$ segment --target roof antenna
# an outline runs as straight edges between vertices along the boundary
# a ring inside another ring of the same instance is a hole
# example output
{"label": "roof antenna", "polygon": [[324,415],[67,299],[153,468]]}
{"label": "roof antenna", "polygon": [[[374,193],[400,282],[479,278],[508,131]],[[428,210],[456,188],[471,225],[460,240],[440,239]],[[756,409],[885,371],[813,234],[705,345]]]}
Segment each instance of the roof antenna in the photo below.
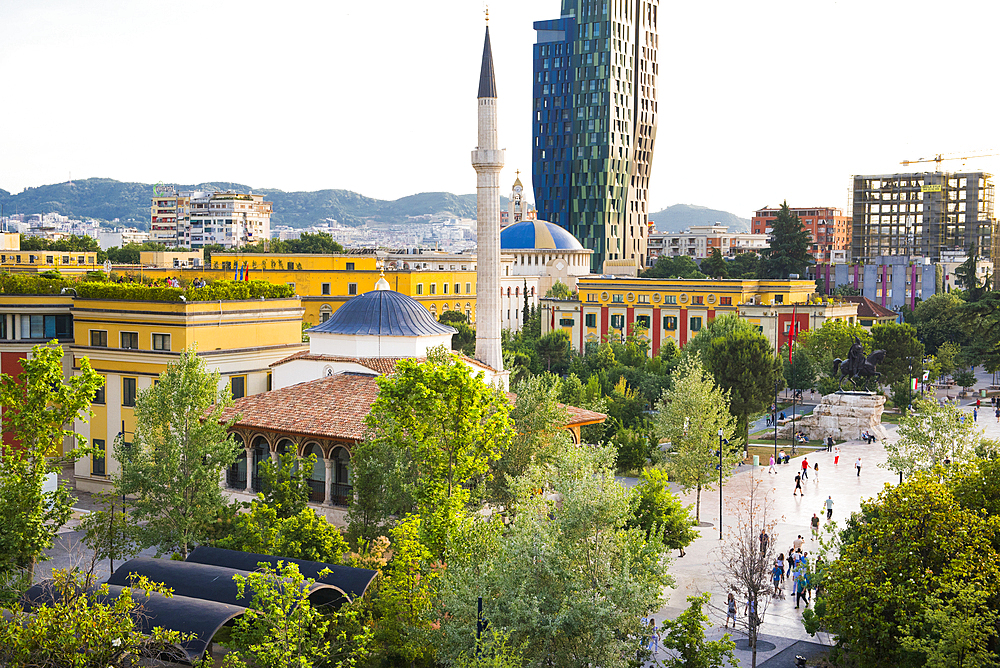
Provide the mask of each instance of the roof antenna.
{"label": "roof antenna", "polygon": [[488,5],[487,3],[485,10],[485,19],[487,24],[488,24],[489,18],[489,14]]}

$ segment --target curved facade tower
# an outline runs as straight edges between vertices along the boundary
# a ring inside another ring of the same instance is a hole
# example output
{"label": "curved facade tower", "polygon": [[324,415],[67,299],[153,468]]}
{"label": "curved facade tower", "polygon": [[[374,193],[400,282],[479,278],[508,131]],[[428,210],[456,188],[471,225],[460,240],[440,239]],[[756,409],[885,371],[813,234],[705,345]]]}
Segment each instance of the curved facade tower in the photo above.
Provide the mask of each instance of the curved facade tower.
{"label": "curved facade tower", "polygon": [[478,148],[472,152],[472,164],[477,173],[477,270],[476,359],[498,371],[504,370],[501,344],[500,283],[500,172],[504,164],[504,151],[498,148],[497,127],[497,97],[489,31],[487,25],[478,95]]}

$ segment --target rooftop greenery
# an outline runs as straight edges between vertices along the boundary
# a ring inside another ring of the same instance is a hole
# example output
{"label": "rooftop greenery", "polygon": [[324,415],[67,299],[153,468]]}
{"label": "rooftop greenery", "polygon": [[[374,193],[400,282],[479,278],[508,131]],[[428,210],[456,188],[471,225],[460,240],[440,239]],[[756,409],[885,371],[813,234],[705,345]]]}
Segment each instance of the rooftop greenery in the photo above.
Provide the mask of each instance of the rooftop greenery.
{"label": "rooftop greenery", "polygon": [[0,294],[37,295],[57,295],[65,288],[75,290],[79,298],[145,301],[180,302],[182,296],[189,302],[288,298],[294,296],[294,289],[288,285],[271,283],[261,280],[239,282],[228,280],[213,281],[204,287],[191,286],[178,288],[150,285],[134,282],[116,282],[108,280],[72,280],[64,278],[45,277],[23,274],[1,273],[0,278]]}

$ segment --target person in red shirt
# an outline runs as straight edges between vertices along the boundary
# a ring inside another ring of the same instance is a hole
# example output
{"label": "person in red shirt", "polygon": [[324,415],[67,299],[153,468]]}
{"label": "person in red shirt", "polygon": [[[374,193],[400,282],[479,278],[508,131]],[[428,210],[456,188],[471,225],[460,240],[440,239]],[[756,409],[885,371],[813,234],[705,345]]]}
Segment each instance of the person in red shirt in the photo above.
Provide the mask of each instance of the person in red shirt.
{"label": "person in red shirt", "polygon": [[808,473],[809,465],[807,459],[803,458],[801,466],[802,470],[802,475],[801,473],[803,479],[808,479]]}

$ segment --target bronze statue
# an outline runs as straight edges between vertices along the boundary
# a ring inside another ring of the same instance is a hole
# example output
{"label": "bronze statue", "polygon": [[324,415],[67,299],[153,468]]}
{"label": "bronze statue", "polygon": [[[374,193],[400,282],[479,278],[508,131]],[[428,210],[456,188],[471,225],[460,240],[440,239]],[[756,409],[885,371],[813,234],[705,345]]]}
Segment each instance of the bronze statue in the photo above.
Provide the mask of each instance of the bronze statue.
{"label": "bronze statue", "polygon": [[844,392],[843,384],[846,379],[850,378],[855,390],[862,389],[869,392],[868,386],[871,380],[875,379],[876,385],[881,375],[876,369],[877,365],[885,359],[886,354],[885,350],[877,350],[865,357],[863,347],[858,337],[856,337],[845,362],[838,358],[834,360],[833,375],[841,374],[838,386],[841,392]]}

